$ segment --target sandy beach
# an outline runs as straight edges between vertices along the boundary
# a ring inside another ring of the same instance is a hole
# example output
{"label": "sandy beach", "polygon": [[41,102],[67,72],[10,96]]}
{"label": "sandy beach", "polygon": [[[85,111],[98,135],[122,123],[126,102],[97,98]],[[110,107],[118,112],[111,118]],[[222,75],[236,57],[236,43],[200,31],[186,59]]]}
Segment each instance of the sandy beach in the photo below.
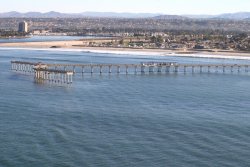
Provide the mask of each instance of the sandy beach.
{"label": "sandy beach", "polygon": [[0,48],[6,48],[11,49],[15,48],[24,49],[33,49],[66,50],[70,50],[91,52],[100,53],[126,54],[148,55],[170,56],[175,56],[196,57],[200,57],[221,58],[241,59],[245,59],[250,60],[250,53],[244,52],[227,51],[221,50],[209,50],[211,51],[204,50],[206,51],[198,50],[177,50],[159,49],[155,49],[125,48],[103,47],[86,47],[82,44],[86,41],[77,40],[74,40],[70,41],[60,41],[38,42],[29,42],[7,43],[0,43]]}

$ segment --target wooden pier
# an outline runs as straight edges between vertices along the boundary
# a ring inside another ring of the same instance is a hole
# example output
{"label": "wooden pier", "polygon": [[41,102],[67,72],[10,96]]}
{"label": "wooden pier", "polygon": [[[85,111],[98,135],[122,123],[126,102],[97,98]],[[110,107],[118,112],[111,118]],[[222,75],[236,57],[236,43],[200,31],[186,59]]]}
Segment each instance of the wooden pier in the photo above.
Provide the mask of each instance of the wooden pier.
{"label": "wooden pier", "polygon": [[58,64],[40,63],[42,62],[37,63],[18,61],[11,61],[11,68],[13,71],[17,71],[25,73],[34,73],[36,79],[48,80],[48,81],[68,83],[72,83],[72,76],[78,73],[84,74],[87,73],[92,74],[97,73],[101,74],[106,73],[110,74],[113,73],[121,74],[119,73],[127,74],[131,73],[135,74],[140,73],[142,74],[147,73],[198,73],[224,73],[228,72],[232,73],[236,72],[240,73],[241,72],[248,72],[249,70],[250,64],[179,64],[175,62],[149,62],[137,64]]}

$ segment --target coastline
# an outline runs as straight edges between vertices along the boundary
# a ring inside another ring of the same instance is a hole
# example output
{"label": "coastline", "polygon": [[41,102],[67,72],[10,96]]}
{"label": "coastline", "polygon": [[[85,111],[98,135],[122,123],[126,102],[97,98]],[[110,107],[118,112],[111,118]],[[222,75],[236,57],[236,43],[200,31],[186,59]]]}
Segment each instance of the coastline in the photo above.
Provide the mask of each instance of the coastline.
{"label": "coastline", "polygon": [[68,51],[81,51],[97,53],[102,53],[121,54],[138,55],[171,56],[192,57],[205,58],[211,58],[234,59],[239,59],[250,60],[250,53],[244,52],[227,51],[221,50],[207,51],[209,50],[183,50],[155,49],[148,49],[132,48],[128,48],[100,47],[90,47],[82,46],[82,44],[86,41],[82,40],[73,40],[69,41],[59,41],[37,42],[26,42],[4,43],[0,43],[0,49],[21,49],[44,50],[50,50],[61,51],[59,50]]}

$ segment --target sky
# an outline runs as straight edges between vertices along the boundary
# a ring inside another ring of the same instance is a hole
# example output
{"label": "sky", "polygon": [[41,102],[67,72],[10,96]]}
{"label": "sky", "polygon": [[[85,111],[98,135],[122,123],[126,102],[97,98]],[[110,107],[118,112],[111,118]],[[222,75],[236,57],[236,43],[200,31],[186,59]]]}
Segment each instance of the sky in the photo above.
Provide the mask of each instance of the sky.
{"label": "sky", "polygon": [[250,0],[0,0],[0,13],[12,11],[25,12],[33,11],[44,12],[54,11],[66,13],[79,13],[87,11],[104,12],[115,12],[146,13],[150,13],[173,14],[219,14],[223,13],[246,12],[250,12]]}

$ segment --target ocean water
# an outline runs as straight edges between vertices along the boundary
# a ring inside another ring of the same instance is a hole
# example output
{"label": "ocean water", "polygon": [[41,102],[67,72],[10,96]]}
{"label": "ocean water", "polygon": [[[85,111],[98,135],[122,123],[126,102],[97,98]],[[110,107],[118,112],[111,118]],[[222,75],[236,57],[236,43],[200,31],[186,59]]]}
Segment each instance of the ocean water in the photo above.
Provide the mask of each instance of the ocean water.
{"label": "ocean water", "polygon": [[77,75],[72,85],[35,84],[32,75],[22,75],[9,70],[11,60],[37,61],[56,63],[137,63],[144,61],[174,61],[180,63],[250,63],[250,61],[200,58],[149,56],[104,54],[54,50],[48,51],[0,49],[0,167],[11,167],[30,166],[41,167],[45,166],[76,167],[83,166],[112,167],[159,167],[174,166],[192,167],[196,166],[209,167],[220,167],[224,166],[243,167],[250,166],[250,74],[242,72],[228,73],[224,74],[218,73],[209,73],[149,74],[142,75],[138,74],[111,74]]}
{"label": "ocean water", "polygon": [[88,38],[96,38],[93,36],[31,36],[33,37],[25,38],[16,38],[4,39],[0,39],[0,43],[4,43],[8,42],[6,43],[19,42],[35,42],[52,41],[61,41],[74,40]]}

